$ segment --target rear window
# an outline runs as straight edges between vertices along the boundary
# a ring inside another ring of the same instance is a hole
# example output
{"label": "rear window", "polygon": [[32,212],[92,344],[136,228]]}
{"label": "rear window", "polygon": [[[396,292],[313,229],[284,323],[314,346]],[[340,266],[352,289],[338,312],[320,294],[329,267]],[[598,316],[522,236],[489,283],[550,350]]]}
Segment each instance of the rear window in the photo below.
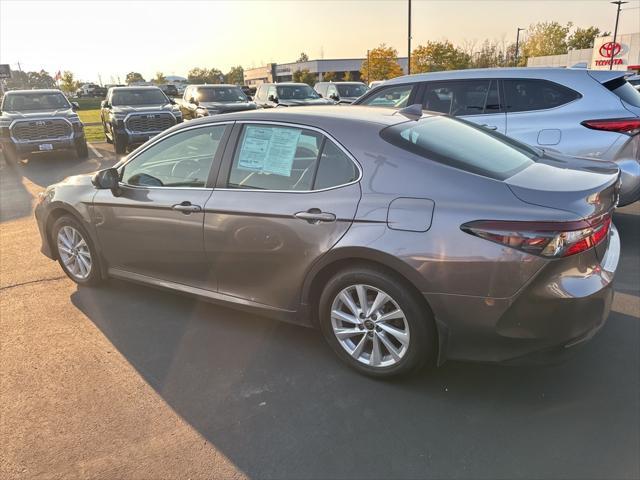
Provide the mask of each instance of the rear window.
{"label": "rear window", "polygon": [[504,180],[531,165],[538,156],[535,151],[502,135],[487,131],[468,122],[442,116],[431,116],[416,122],[406,122],[386,128],[380,133],[383,139],[396,146],[431,160],[466,171],[499,180]]}
{"label": "rear window", "polygon": [[503,81],[506,100],[506,110],[509,112],[520,112],[551,109],[564,105],[580,98],[580,94],[577,92],[561,85],[546,80],[532,79],[507,79]]}
{"label": "rear window", "polygon": [[624,77],[620,77],[602,84],[609,90],[620,98],[620,99],[629,104],[636,107],[640,107],[640,92],[633,87]]}

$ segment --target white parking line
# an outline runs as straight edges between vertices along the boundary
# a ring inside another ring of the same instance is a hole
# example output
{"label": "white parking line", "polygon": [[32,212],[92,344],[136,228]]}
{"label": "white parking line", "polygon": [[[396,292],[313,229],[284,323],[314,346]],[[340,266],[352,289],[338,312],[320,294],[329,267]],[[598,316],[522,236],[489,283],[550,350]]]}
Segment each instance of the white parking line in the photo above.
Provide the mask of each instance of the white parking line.
{"label": "white parking line", "polygon": [[94,147],[89,143],[87,144],[96,157],[101,158],[103,158],[103,155]]}

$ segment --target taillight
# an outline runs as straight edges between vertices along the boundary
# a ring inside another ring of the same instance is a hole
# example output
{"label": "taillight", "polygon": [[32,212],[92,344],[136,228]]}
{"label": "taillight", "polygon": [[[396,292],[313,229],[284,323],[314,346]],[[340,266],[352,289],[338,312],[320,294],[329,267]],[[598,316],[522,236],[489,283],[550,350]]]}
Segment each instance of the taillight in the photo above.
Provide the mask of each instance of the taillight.
{"label": "taillight", "polygon": [[564,257],[576,254],[592,248],[604,240],[608,235],[611,224],[610,213],[587,220],[574,222],[537,222],[515,221],[491,221],[483,220],[470,222],[460,226],[463,231],[481,238],[532,254],[550,258]]}
{"label": "taillight", "polygon": [[608,131],[628,134],[633,135],[640,133],[640,118],[625,118],[621,119],[611,119],[589,120],[581,122],[581,125],[591,129],[604,131]]}

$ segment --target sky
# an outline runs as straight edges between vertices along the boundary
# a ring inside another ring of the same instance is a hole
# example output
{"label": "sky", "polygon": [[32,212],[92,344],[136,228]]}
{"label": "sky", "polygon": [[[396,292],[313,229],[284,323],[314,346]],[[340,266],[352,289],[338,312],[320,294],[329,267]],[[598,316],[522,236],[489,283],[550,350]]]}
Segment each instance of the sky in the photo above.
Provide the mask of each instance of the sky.
{"label": "sky", "polygon": [[[0,0],[0,63],[9,63],[12,69],[35,70],[45,69],[50,72],[71,70],[79,80],[113,83],[124,80],[127,72],[137,71],[149,80],[157,72],[185,76],[192,67],[218,68],[226,73],[233,64],[251,68],[270,62],[284,63],[296,60],[303,50],[311,58],[357,58],[366,56],[366,50],[382,43],[395,47],[401,56],[407,55],[407,0],[113,0],[108,2],[95,0]],[[413,47],[430,40],[448,40],[459,45],[491,39],[509,42],[515,41],[516,28],[542,21],[572,22],[576,26],[594,26],[613,32],[616,7],[607,0],[413,0]],[[640,32],[640,0],[630,0],[621,13],[619,34]]]}

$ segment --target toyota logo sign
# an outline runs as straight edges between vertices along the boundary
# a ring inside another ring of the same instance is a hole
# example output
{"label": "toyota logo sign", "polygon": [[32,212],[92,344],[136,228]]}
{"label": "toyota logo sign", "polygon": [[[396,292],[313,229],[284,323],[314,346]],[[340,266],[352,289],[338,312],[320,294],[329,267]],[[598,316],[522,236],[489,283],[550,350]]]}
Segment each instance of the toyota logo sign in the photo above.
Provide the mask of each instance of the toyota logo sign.
{"label": "toyota logo sign", "polygon": [[602,57],[610,58],[611,56],[615,56],[619,54],[622,49],[621,45],[616,42],[606,42],[599,47],[599,52]]}

